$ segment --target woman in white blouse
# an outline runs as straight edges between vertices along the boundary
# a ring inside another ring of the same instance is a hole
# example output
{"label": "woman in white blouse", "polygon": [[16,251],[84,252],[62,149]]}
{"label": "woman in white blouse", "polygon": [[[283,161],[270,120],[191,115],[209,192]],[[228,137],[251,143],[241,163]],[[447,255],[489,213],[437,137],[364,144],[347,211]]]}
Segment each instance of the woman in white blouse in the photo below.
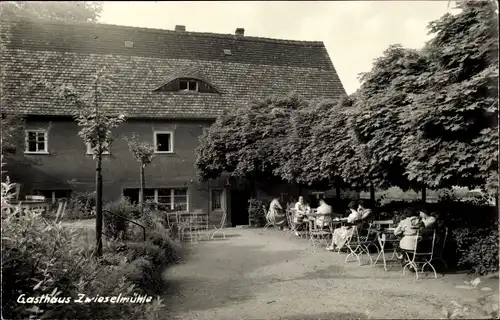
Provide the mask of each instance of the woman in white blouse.
{"label": "woman in white blouse", "polygon": [[[350,226],[344,226],[335,229],[332,236],[332,241],[331,245],[326,250],[332,251],[337,250],[343,247],[348,239],[352,234],[354,229]],[[350,224],[354,223],[361,220],[361,214],[357,211],[358,207],[358,204],[355,200],[349,203],[348,207],[351,212],[347,218],[342,218],[339,220],[345,221]]]}

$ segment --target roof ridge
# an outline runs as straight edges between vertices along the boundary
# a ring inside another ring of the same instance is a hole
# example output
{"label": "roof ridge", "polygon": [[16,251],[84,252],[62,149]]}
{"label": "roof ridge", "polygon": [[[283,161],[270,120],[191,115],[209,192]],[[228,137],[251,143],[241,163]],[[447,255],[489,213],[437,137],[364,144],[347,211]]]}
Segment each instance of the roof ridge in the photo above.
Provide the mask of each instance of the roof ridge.
{"label": "roof ridge", "polygon": [[88,23],[68,21],[63,21],[19,16],[14,18],[8,17],[3,17],[1,20],[7,21],[12,20],[19,22],[24,21],[30,21],[48,25],[69,25],[87,27],[99,27],[109,29],[117,28],[124,29],[128,29],[136,31],[141,31],[150,33],[169,34],[192,36],[194,35],[206,37],[226,39],[236,39],[244,41],[279,43],[301,46],[318,47],[324,47],[324,41],[316,41],[294,40],[247,36],[240,36],[232,34],[227,34],[208,32],[179,31],[157,28],[138,27],[112,24],[98,23]]}

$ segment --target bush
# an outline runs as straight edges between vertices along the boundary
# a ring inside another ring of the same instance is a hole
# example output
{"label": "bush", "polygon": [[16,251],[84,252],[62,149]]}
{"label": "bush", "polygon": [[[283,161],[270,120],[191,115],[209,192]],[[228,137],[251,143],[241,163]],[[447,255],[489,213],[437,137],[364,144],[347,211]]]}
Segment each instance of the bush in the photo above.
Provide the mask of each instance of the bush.
{"label": "bush", "polygon": [[478,229],[473,232],[467,228],[462,228],[454,230],[453,235],[457,245],[457,249],[459,254],[458,265],[468,267],[475,273],[482,275],[497,272],[499,269],[499,244],[498,246],[499,233],[497,228],[486,228]]}
{"label": "bush", "polygon": [[125,239],[126,237],[130,222],[126,219],[130,219],[133,215],[133,211],[137,208],[125,199],[120,199],[120,200],[108,203],[104,207],[103,214],[104,232],[112,238],[115,239],[120,238]]}
{"label": "bush", "polygon": [[[162,261],[157,249],[145,250],[145,258],[134,253],[137,262],[130,263],[126,252],[117,254],[117,248],[123,247],[116,241],[108,242],[109,246],[105,246],[103,258],[98,259],[93,256],[93,250],[80,247],[75,239],[79,237],[79,231],[71,228],[64,227],[59,223],[44,219],[40,214],[28,211],[22,214],[2,199],[2,316],[9,319],[33,318],[52,319],[158,319],[162,306],[160,299],[156,299],[153,304],[131,303],[93,303],[27,304],[17,303],[18,297],[23,294],[27,297],[46,295],[53,297],[72,297],[73,301],[79,298],[78,294],[85,294],[90,297],[101,296],[132,296],[137,293],[143,295],[147,292],[134,283],[154,283],[154,277],[161,277],[152,263]],[[129,273],[130,265],[136,269],[142,268],[143,272],[134,281]],[[135,252],[141,251],[138,246],[130,245],[130,251]],[[9,185],[2,184],[2,196]]]}
{"label": "bush", "polygon": [[261,200],[253,199],[249,199],[248,202],[249,206],[248,208],[249,222],[250,226],[257,227],[261,227],[265,225],[265,218],[266,212],[264,209],[264,204]]}

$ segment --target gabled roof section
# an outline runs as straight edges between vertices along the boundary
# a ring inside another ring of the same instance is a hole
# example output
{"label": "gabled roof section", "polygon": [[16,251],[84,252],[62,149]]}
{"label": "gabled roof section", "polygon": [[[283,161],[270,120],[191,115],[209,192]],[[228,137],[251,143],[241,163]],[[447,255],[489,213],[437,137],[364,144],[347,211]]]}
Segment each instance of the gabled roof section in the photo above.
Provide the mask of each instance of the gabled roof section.
{"label": "gabled roof section", "polygon": [[[48,115],[71,116],[72,111],[52,88],[70,84],[82,92],[91,92],[95,72],[105,66],[115,81],[112,88],[105,89],[100,100],[103,110],[112,113],[125,113],[130,118],[193,118],[214,119],[227,109],[246,104],[251,100],[265,98],[271,95],[284,95],[294,91],[307,99],[338,99],[346,94],[328,54],[323,42],[279,40],[236,35],[150,29],[100,24],[82,24],[20,18],[12,20],[0,20],[0,62],[2,71],[0,75],[0,103],[3,111],[34,115]],[[152,91],[163,83],[180,76],[198,79],[213,86],[221,94],[183,92],[163,94]],[[224,49],[231,50],[231,55],[224,55]]]}
{"label": "gabled roof section", "polygon": [[203,72],[197,67],[189,66],[187,67],[181,67],[175,68],[160,86],[156,87],[153,91],[157,91],[161,89],[172,82],[178,79],[191,79],[198,80],[213,88],[216,93],[222,93],[220,89],[219,89],[213,84],[209,81],[207,76],[203,74]]}

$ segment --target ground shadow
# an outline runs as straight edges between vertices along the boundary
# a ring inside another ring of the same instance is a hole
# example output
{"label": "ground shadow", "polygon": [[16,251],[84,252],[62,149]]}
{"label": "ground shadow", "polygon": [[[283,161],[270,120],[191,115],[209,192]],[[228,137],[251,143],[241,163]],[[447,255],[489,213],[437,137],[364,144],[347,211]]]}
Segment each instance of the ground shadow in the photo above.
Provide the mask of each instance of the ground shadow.
{"label": "ground shadow", "polygon": [[[263,276],[255,277],[254,271],[292,259],[304,250],[273,251],[265,250],[267,246],[235,245],[221,240],[218,244],[216,253],[212,248],[207,251],[205,246],[210,246],[208,242],[201,242],[189,249],[189,263],[174,273],[167,272],[165,276],[166,286],[163,297],[167,309],[170,315],[174,316],[184,312],[206,310],[240,303],[252,299],[262,286],[269,284],[269,277]],[[193,266],[200,267],[193,270]]]}

